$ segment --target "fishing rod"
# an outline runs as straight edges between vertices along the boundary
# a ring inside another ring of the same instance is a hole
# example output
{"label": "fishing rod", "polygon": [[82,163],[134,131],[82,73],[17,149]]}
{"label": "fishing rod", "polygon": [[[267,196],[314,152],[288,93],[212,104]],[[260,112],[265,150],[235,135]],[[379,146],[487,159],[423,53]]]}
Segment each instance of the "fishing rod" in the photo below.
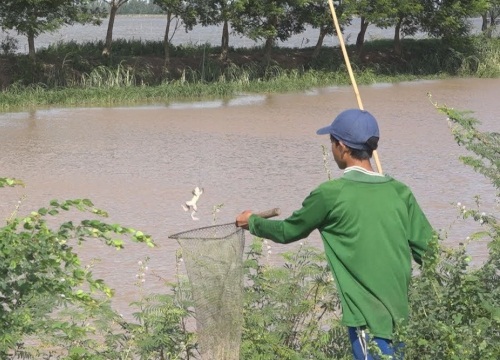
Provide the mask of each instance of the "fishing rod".
{"label": "fishing rod", "polygon": [[[333,4],[333,0],[328,0],[334,24],[339,41],[342,51],[343,55],[348,71],[349,75],[356,97],[358,104],[360,110],[364,110],[360,95],[354,75],[352,69],[347,51],[345,45],[340,27],[338,21],[335,9]],[[383,173],[381,164],[376,149],[373,152],[373,157],[376,164],[377,170],[381,174]]]}

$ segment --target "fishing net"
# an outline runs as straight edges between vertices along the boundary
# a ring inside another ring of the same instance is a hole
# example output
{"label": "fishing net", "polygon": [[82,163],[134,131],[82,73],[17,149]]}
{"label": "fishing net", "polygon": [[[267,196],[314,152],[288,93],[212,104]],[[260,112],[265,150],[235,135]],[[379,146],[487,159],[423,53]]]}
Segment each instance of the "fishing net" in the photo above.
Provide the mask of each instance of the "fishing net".
{"label": "fishing net", "polygon": [[241,337],[243,322],[243,271],[244,231],[232,224],[209,226],[168,236],[178,241],[181,246],[185,265],[192,291],[200,354],[203,360],[239,360]]}

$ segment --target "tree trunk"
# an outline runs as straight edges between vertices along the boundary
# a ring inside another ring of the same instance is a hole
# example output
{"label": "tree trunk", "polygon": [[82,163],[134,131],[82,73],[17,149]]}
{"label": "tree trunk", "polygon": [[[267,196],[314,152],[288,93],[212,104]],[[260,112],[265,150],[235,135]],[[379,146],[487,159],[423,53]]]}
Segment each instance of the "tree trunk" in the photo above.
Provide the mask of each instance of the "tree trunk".
{"label": "tree trunk", "polygon": [[394,53],[399,56],[403,55],[402,54],[402,49],[400,35],[401,26],[403,19],[400,17],[395,27],[394,38]]}
{"label": "tree trunk", "polygon": [[226,63],[228,55],[229,39],[229,29],[228,20],[224,20],[223,27],[221,43],[221,49],[220,60]]}
{"label": "tree trunk", "polygon": [[[272,50],[275,40],[275,36],[269,36],[266,40],[264,48],[264,56],[263,60],[266,67],[270,64],[271,60],[271,56]],[[276,29],[278,23],[278,19],[276,16],[272,16],[269,20],[269,27],[275,29]]]}
{"label": "tree trunk", "polygon": [[488,26],[487,12],[486,12],[482,14],[481,13],[482,20],[482,24],[481,29],[484,33],[487,30]]}
{"label": "tree trunk", "polygon": [[35,37],[33,33],[31,32],[27,34],[28,39],[29,57],[32,61],[35,61],[36,59],[36,54],[34,41]]}
{"label": "tree trunk", "polygon": [[172,14],[171,12],[167,12],[167,22],[165,30],[163,45],[164,47],[164,66],[167,72],[170,64],[170,42],[169,34],[171,23],[172,18]]}
{"label": "tree trunk", "polygon": [[321,50],[324,39],[328,32],[326,26],[322,26],[320,29],[320,31],[318,39],[311,57],[313,58],[311,59],[316,59],[319,55]]}
{"label": "tree trunk", "polygon": [[263,60],[266,67],[269,66],[269,65],[271,61],[271,56],[272,50],[274,43],[274,37],[268,37],[266,40],[264,48],[264,58]]}
{"label": "tree trunk", "polygon": [[356,49],[357,47],[359,53],[361,53],[361,52],[364,42],[366,31],[369,24],[370,23],[364,19],[366,18],[362,17],[361,18],[361,26],[360,31],[357,36],[356,43]]}
{"label": "tree trunk", "polygon": [[111,4],[109,20],[106,37],[105,45],[103,50],[102,53],[103,56],[109,56],[111,53],[112,40],[113,32],[114,22],[119,6],[114,2]]}

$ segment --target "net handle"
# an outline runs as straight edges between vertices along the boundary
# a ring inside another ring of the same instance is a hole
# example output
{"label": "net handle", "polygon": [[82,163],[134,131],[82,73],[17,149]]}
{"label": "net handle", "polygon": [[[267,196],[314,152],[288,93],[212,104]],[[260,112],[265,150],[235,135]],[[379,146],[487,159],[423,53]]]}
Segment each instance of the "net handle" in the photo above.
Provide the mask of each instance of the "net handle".
{"label": "net handle", "polygon": [[264,218],[269,218],[277,216],[281,214],[281,212],[280,208],[274,208],[261,212],[253,214],[255,215]]}

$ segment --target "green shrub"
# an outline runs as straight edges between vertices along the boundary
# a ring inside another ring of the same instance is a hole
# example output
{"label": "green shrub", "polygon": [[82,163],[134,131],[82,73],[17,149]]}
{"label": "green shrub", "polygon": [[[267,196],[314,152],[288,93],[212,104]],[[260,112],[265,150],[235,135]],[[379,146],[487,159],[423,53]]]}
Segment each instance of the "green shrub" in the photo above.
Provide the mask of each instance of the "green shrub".
{"label": "green shrub", "polygon": [[[460,244],[459,248],[446,248],[437,239],[433,242],[432,251],[427,254],[420,275],[413,279],[410,298],[411,306],[411,315],[409,324],[400,329],[399,338],[406,343],[406,359],[500,359],[500,225],[495,214],[488,214],[481,212],[477,198],[477,209],[468,209],[459,203],[459,210],[464,219],[470,218],[480,223],[485,230],[471,235],[468,241],[483,239],[488,241],[489,256],[480,266],[472,266],[470,257],[466,249],[467,243]],[[500,188],[500,134],[496,133],[481,132],[477,128],[478,121],[470,116],[470,112],[460,111],[435,104],[438,110],[447,116],[456,142],[470,151],[472,155],[460,157],[463,162],[489,179],[498,191]]]}
{"label": "green shrub", "polygon": [[[98,313],[103,314],[107,298],[112,295],[112,291],[102,280],[93,278],[91,269],[83,266],[74,248],[88,240],[96,240],[118,249],[124,246],[123,240],[114,237],[118,235],[129,236],[132,240],[154,246],[151,238],[139,231],[116,224],[108,224],[99,220],[98,217],[106,217],[107,213],[94,207],[91,201],[86,199],[61,201],[53,200],[50,205],[31,212],[28,216],[20,217],[14,212],[5,225],[0,228],[0,358],[6,359],[10,356],[19,356],[27,351],[23,344],[27,339],[31,343],[40,344],[41,339],[49,337],[53,339],[66,339],[67,352],[80,351],[81,343],[73,340],[78,339],[90,339],[87,335],[93,331],[86,324],[75,321],[75,317],[66,316],[62,310],[66,308],[74,309],[74,314],[80,313],[88,317]],[[56,225],[52,225],[62,213],[73,209],[88,213],[97,218],[78,222],[63,221]],[[20,185],[19,181],[2,177],[0,187]]]}
{"label": "green shrub", "polygon": [[282,254],[286,264],[280,267],[266,266],[267,240],[257,239],[253,242],[246,261],[247,286],[245,288],[245,322],[241,358],[246,359],[269,359],[272,353],[279,359],[335,359],[349,358],[350,350],[346,329],[339,324],[338,316],[339,299],[336,292],[332,276],[323,253],[313,247],[302,245],[298,251]]}

